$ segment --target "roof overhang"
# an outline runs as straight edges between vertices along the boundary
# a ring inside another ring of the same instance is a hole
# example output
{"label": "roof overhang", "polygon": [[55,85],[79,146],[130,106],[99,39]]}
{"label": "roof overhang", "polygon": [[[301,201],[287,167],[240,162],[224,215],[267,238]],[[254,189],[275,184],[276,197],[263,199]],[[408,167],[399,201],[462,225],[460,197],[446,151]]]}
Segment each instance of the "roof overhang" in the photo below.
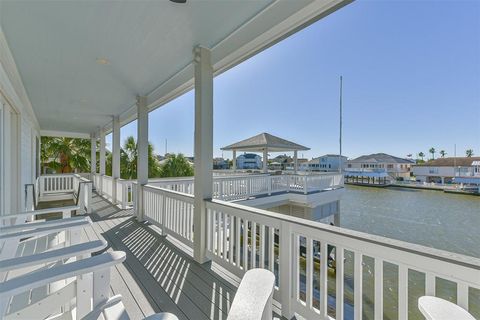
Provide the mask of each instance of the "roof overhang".
{"label": "roof overhang", "polygon": [[353,0],[307,0],[285,1],[268,0],[248,1],[189,1],[185,4],[176,4],[169,1],[155,2],[80,1],[56,2],[41,0],[33,2],[11,1],[1,3],[0,23],[41,128],[50,131],[88,134],[101,129],[108,131],[111,127],[112,116],[119,115],[122,126],[136,118],[135,100],[137,95],[147,96],[148,108],[153,110],[193,88],[193,48],[200,44],[211,48],[214,73],[218,75],[248,58],[351,2]]}

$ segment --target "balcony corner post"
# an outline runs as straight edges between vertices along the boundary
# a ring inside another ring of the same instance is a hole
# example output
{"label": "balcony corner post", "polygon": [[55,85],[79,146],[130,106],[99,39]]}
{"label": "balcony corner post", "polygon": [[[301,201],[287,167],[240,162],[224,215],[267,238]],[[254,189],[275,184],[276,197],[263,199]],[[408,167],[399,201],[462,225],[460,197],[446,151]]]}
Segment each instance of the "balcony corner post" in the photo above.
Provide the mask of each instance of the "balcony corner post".
{"label": "balcony corner post", "polygon": [[193,49],[195,67],[194,72],[195,100],[195,119],[194,142],[195,180],[194,181],[194,241],[193,245],[194,251],[194,259],[199,263],[204,263],[208,261],[207,255],[207,201],[212,200],[213,190],[213,100],[213,70],[211,62],[211,52],[209,48],[198,46]]}
{"label": "balcony corner post", "polygon": [[292,293],[295,279],[294,274],[295,257],[294,252],[297,248],[294,248],[293,234],[291,230],[290,222],[282,221],[280,231],[280,240],[279,263],[280,267],[279,274],[281,313],[282,317],[289,319],[293,318],[293,314],[291,305],[292,299]]}
{"label": "balcony corner post", "polygon": [[100,131],[100,155],[99,153],[100,159],[99,167],[100,181],[100,195],[103,195],[103,182],[105,173],[106,163],[106,148],[105,133],[102,128]]}
{"label": "balcony corner post", "polygon": [[120,177],[120,121],[119,116],[113,116],[112,126],[113,130],[112,131],[112,148],[113,146],[112,155],[112,204],[118,204],[117,193],[117,184]]}
{"label": "balcony corner post", "polygon": [[95,133],[92,133],[91,136],[91,161],[90,159],[91,169],[90,171],[91,175],[90,180],[94,180],[94,175],[95,175],[97,171],[96,162],[97,142],[97,138]]}
{"label": "balcony corner post", "polygon": [[143,96],[137,96],[137,117],[138,121],[137,128],[137,150],[138,154],[137,163],[137,193],[136,216],[138,221],[144,221],[143,189],[144,185],[148,184],[148,116],[147,97]]}

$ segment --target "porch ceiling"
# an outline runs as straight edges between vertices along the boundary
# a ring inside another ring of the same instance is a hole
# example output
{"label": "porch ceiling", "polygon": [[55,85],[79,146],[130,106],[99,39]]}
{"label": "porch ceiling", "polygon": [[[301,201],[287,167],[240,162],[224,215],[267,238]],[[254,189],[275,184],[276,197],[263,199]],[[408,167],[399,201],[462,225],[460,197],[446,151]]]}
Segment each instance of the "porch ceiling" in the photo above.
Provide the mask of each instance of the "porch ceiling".
{"label": "porch ceiling", "polygon": [[229,68],[291,33],[350,2],[342,0],[267,0],[245,1],[235,0],[223,1],[209,0],[201,1],[187,0],[187,4],[178,4],[167,1],[40,1],[0,1],[0,23],[42,130],[89,133],[107,125],[111,120],[112,115],[122,115],[124,122],[133,119],[135,95],[148,95],[148,102],[151,109],[160,105],[191,88],[193,75],[192,48],[199,44],[212,48],[213,67],[217,74]]}

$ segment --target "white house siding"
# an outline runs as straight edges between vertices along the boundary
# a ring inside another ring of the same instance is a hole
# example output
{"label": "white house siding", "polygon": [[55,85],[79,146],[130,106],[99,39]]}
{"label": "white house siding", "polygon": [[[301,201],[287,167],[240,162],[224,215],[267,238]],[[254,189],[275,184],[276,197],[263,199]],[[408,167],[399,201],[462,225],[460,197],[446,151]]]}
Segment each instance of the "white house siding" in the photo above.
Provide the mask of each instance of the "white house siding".
{"label": "white house siding", "polygon": [[[24,207],[23,205],[25,200],[24,189],[25,184],[33,183],[35,179],[35,168],[36,164],[35,157],[35,139],[40,136],[40,128],[19,74],[5,38],[2,30],[0,28],[0,89],[2,108],[2,120],[10,119],[7,125],[15,128],[16,135],[12,135],[12,132],[6,130],[3,122],[0,131],[2,144],[0,148],[0,153],[2,158],[0,162],[0,172],[5,172],[5,170],[12,170],[11,175],[4,175],[0,181],[0,191],[3,196],[0,196],[0,213],[2,215],[17,211],[22,211]],[[4,144],[10,143],[13,149],[8,151],[17,153],[12,157],[17,160],[7,168],[6,155],[4,151],[9,147]],[[6,112],[10,112],[9,117],[3,117]],[[4,191],[9,188],[8,192]]]}

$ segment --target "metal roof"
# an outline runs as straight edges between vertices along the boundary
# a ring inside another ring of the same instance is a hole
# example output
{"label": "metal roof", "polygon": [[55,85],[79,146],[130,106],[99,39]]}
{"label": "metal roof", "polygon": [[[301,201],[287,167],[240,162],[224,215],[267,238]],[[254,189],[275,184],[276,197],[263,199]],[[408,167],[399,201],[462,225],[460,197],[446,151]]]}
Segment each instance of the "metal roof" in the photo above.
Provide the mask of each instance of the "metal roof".
{"label": "metal roof", "polygon": [[256,152],[261,152],[266,149],[271,152],[292,151],[306,150],[310,150],[310,148],[306,147],[284,139],[274,136],[268,133],[262,133],[257,135],[221,148],[221,150],[236,150]]}
{"label": "metal roof", "polygon": [[375,154],[365,155],[349,161],[351,163],[387,163],[414,164],[414,161],[407,159],[397,157],[383,153],[377,153]]}

